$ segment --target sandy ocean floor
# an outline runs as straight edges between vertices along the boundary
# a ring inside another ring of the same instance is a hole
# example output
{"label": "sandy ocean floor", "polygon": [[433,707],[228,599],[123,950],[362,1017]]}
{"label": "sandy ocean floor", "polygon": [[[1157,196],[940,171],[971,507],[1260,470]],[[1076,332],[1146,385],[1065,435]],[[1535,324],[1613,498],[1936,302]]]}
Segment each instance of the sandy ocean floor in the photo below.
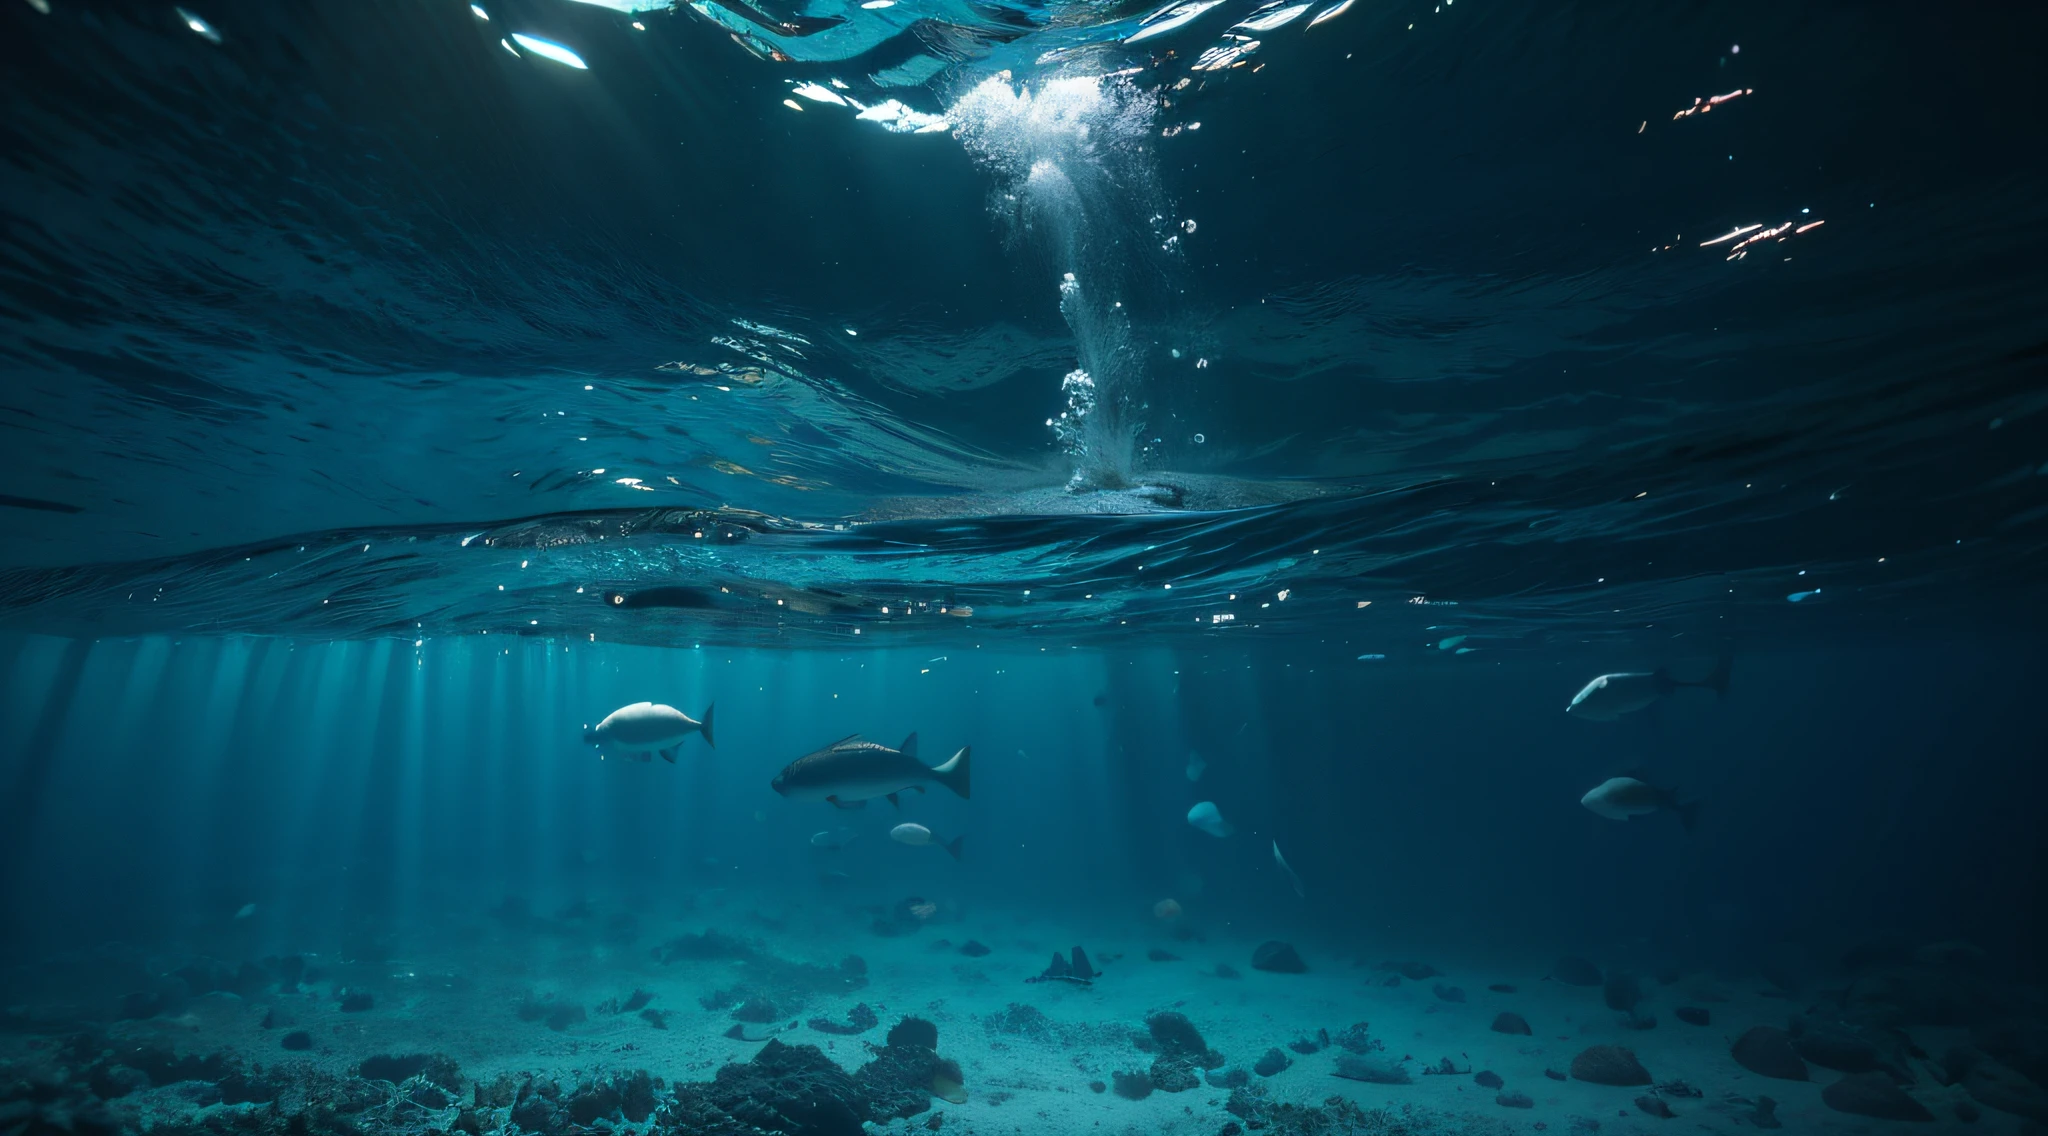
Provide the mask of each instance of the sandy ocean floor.
{"label": "sandy ocean floor", "polygon": [[[1729,1046],[1749,1026],[1783,1025],[1806,1004],[1761,981],[1690,972],[1668,984],[1642,978],[1655,1028],[1636,1029],[1603,1003],[1602,990],[1546,979],[1554,960],[1462,957],[1454,950],[1347,948],[1301,940],[1306,974],[1265,973],[1249,965],[1260,938],[1135,918],[1053,929],[1042,918],[940,911],[898,936],[876,934],[870,913],[786,909],[724,892],[672,926],[606,936],[600,912],[571,921],[458,920],[460,944],[375,963],[311,956],[311,977],[297,991],[195,996],[174,1014],[106,1026],[110,1045],[163,1041],[182,1054],[230,1053],[254,1062],[306,1061],[342,1077],[376,1054],[445,1053],[473,1083],[543,1073],[566,1081],[603,1071],[644,1069],[671,1082],[709,1080],[721,1065],[750,1059],[762,1043],[723,1036],[737,1023],[713,992],[731,989],[782,1000],[775,1024],[747,1027],[796,1045],[815,1045],[852,1072],[906,1015],[936,1023],[939,1054],[960,1063],[969,1099],[889,1124],[891,1129],[981,1133],[1219,1133],[1246,1120],[1226,1110],[1230,1091],[1208,1084],[1133,1100],[1102,1088],[1120,1072],[1144,1073],[1154,1058],[1137,1046],[1149,1012],[1178,1010],[1226,1060],[1211,1076],[1251,1067],[1267,1050],[1364,1022],[1385,1050],[1372,1056],[1413,1072],[1413,1084],[1379,1085],[1333,1076],[1342,1048],[1289,1053],[1286,1070],[1249,1081],[1274,1101],[1317,1105],[1334,1096],[1391,1113],[1389,1132],[1756,1132],[1754,1099],[1772,1097],[1784,1131],[1856,1133],[1954,1128],[1964,1089],[1943,1086],[1919,1068],[1911,1093],[1938,1117],[1934,1125],[1865,1118],[1828,1108],[1821,1091],[1842,1075],[1814,1067],[1811,1083],[1764,1078],[1735,1063]],[[1676,1117],[1650,1117],[1636,1101],[1651,1090],[1552,1079],[1589,1045],[1629,1048],[1662,1087],[1681,1080],[1701,1095],[1658,1094]],[[660,943],[710,929],[758,944],[765,957],[658,959]],[[1090,985],[1026,981],[1077,944],[1103,973]],[[138,1124],[193,1107],[161,1086],[116,1104]],[[833,1036],[803,1023],[814,1017],[840,1021],[864,1002],[881,1022],[858,1036]],[[1912,1040],[1931,1055],[1967,1038],[1967,1031],[1916,1029]],[[2016,1136],[2028,1122],[1986,1109],[1971,1131]],[[1425,961],[1442,975],[1402,980],[1383,961]],[[1533,1035],[1513,1036],[1489,1028],[1502,1010],[1525,1017]],[[343,1013],[336,1000],[342,988],[369,993],[371,1009]],[[638,990],[664,1029],[639,1012],[612,1012]],[[1680,1005],[1707,1009],[1711,1025],[1688,1025],[1673,1014]],[[27,1030],[4,1037],[11,1058],[39,1043]],[[1525,1093],[1534,1106],[1514,1109],[1495,1103],[1498,1093]],[[281,1039],[303,1030],[312,1048],[288,1053]],[[864,976],[838,969],[848,954],[865,962]],[[781,962],[816,964],[792,981]],[[1498,1091],[1474,1080],[1480,1070],[1500,1076]],[[1457,1074],[1424,1075],[1448,1057]],[[960,952],[972,940],[990,949],[979,958]]]}

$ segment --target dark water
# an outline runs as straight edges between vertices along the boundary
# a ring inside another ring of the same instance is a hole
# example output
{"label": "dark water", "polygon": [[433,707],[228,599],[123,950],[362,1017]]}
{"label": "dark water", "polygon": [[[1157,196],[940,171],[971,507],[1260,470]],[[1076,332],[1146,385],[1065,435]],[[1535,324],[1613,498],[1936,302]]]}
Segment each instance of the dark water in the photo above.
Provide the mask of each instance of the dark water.
{"label": "dark water", "polygon": [[[0,0],[0,815],[8,1068],[29,1079],[88,1075],[63,1036],[119,1046],[178,1028],[174,1048],[272,1059],[275,1042],[205,998],[299,1011],[335,1071],[380,1047],[455,1051],[473,1075],[588,1071],[498,1012],[514,995],[596,1003],[676,933],[720,926],[810,960],[862,943],[894,1008],[1003,1003],[1043,988],[919,975],[869,923],[913,895],[1019,959],[1073,938],[1190,948],[1147,910],[1173,896],[1221,959],[1274,935],[1299,943],[1315,975],[1411,954],[1541,977],[1558,954],[1773,991],[1726,1031],[1802,1013],[1931,1061],[1967,1041],[2022,1079],[2047,1080],[2041,688],[2048,506],[2048,259],[2040,9],[1817,4],[1008,4],[619,4]],[[971,743],[976,789],[837,813],[766,789],[783,764],[846,733],[892,742],[917,730],[928,765]],[[578,741],[609,710],[641,699],[718,712],[718,747],[624,769]],[[1726,693],[1684,685],[1610,723],[1564,711],[1593,675],[1638,670],[1696,683],[1727,665]],[[703,1016],[638,1065],[679,1082],[744,1056]],[[1625,771],[1701,809],[1612,822],[1574,802]],[[208,992],[190,966],[301,956],[326,977]],[[1095,1124],[1051,1096],[962,1118],[993,1133]],[[433,967],[474,982],[440,1034],[403,989]],[[1287,994],[1254,987],[1187,1013],[1269,1019],[1311,1030]],[[410,1010],[367,1027],[328,1005],[351,982]],[[1987,1096],[1928,1064],[1909,1083],[1936,1110]],[[902,819],[969,840],[961,860],[887,839]],[[1067,1019],[1138,1021],[1166,989],[1072,1010]],[[1836,1122],[1814,1089],[1787,1099],[1787,1129]],[[1605,1107],[1570,1097],[1530,1115],[1559,1131]],[[1719,1094],[1727,1070],[1675,1049],[1666,1063]],[[1870,996],[1868,943],[1909,976]],[[1238,830],[1218,840],[1184,819],[1204,799]],[[110,1123],[189,1121],[168,1096]],[[999,1049],[968,1059],[970,1078],[1018,1078]],[[840,854],[808,841],[839,825],[861,834]]]}

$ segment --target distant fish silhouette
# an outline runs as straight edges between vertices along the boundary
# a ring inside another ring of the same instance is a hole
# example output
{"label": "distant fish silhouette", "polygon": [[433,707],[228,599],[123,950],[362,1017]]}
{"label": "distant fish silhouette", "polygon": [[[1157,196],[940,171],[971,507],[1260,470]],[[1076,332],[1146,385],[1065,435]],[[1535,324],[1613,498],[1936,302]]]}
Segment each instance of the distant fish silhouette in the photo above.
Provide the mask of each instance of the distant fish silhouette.
{"label": "distant fish silhouette", "polygon": [[1680,803],[1672,790],[1659,788],[1632,777],[1618,777],[1609,779],[1585,794],[1581,801],[1582,805],[1597,815],[1614,820],[1626,820],[1633,816],[1652,814],[1663,809],[1675,812],[1686,830],[1691,832],[1696,825],[1699,809],[1699,802]]}
{"label": "distant fish silhouette", "polygon": [[1218,808],[1213,802],[1203,801],[1192,807],[1187,814],[1187,820],[1190,825],[1212,836],[1221,838],[1233,835],[1235,828],[1223,818]]}
{"label": "distant fish silhouette", "polygon": [[889,834],[892,839],[900,843],[913,846],[936,845],[942,847],[957,861],[960,857],[964,836],[957,836],[949,842],[942,842],[925,826],[913,823],[904,823],[894,827]]}
{"label": "distant fish silhouette", "polygon": [[1275,861],[1291,882],[1298,897],[1306,899],[1305,890],[1299,877],[1293,870],[1281,852],[1275,840],[1272,845],[1273,857]]}
{"label": "distant fish silhouette", "polygon": [[1652,672],[1621,672],[1600,675],[1591,680],[1575,695],[1566,709],[1576,717],[1598,721],[1610,721],[1645,708],[1682,687],[1696,687],[1710,689],[1721,695],[1727,694],[1733,660],[1723,657],[1706,679],[1695,681],[1676,680],[1662,668]]}

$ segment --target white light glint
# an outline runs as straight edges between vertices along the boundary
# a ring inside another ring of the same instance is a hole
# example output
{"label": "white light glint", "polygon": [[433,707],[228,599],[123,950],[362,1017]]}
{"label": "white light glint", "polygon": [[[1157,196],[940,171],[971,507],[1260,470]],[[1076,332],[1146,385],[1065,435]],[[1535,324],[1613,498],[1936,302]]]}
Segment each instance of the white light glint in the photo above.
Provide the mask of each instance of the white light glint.
{"label": "white light glint", "polygon": [[507,52],[517,58],[519,57],[519,52],[513,46],[509,40],[501,39],[500,44]]}
{"label": "white light glint", "polygon": [[561,45],[545,40],[519,33],[514,33],[511,38],[519,46],[532,53],[554,62],[580,70],[588,70],[587,65],[576,53]]}
{"label": "white light glint", "polygon": [[216,45],[221,43],[222,39],[218,31],[204,19],[179,6],[173,10],[188,29]]}
{"label": "white light glint", "polygon": [[1261,40],[1244,40],[1214,46],[1204,51],[1191,66],[1192,71],[1219,71],[1234,66],[1261,46]]}
{"label": "white light glint", "polygon": [[1702,248],[1733,239],[1763,227],[1761,223],[1757,223],[1736,228],[1723,235],[1701,243]]}
{"label": "white light glint", "polygon": [[1219,4],[1222,0],[1190,0],[1190,2],[1170,6],[1149,17],[1139,31],[1125,38],[1124,43],[1134,43],[1175,30],[1186,25]]}
{"label": "white light glint", "polygon": [[793,93],[804,98],[817,102],[843,106],[847,105],[847,101],[827,86],[814,82],[806,82],[794,88]]}
{"label": "white light glint", "polygon": [[893,133],[935,133],[951,129],[951,123],[944,117],[914,110],[898,100],[890,99],[861,110],[856,118],[877,123]]}
{"label": "white light glint", "polygon": [[1258,14],[1234,26],[1232,30],[1241,30],[1257,32],[1267,32],[1286,25],[1306,13],[1311,5],[1307,3],[1300,3],[1279,8],[1274,11]]}
{"label": "white light glint", "polygon": [[1341,15],[1352,6],[1355,0],[1341,0],[1341,2],[1323,10],[1310,21],[1308,27],[1313,27]]}
{"label": "white light glint", "polygon": [[786,98],[781,102],[790,109],[801,112],[804,108],[793,99]]}
{"label": "white light glint", "polygon": [[488,23],[490,18],[486,10],[479,5],[475,4],[470,4],[470,10],[475,17]]}
{"label": "white light glint", "polygon": [[888,8],[893,6],[896,0],[867,0],[859,6],[865,10],[879,10]]}

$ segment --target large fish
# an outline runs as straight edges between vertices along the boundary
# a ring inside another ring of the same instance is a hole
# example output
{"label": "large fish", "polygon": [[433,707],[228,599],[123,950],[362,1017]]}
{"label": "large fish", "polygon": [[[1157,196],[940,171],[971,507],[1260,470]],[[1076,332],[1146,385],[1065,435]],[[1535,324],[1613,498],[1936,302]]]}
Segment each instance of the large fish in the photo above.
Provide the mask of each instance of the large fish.
{"label": "large fish", "polygon": [[1725,696],[1729,685],[1731,662],[1724,657],[1706,679],[1695,681],[1676,680],[1663,668],[1652,672],[1625,672],[1600,675],[1588,682],[1573,698],[1566,709],[1572,716],[1598,721],[1612,721],[1622,716],[1645,708],[1682,687],[1701,687]]}
{"label": "large fish", "polygon": [[648,762],[656,752],[672,764],[684,740],[692,734],[701,734],[708,747],[713,745],[713,708],[708,706],[700,722],[670,706],[640,701],[616,710],[583,735],[585,741],[635,761]]}
{"label": "large fish", "polygon": [[860,808],[871,798],[883,797],[900,806],[897,794],[911,790],[923,792],[925,784],[936,781],[964,799],[970,797],[970,747],[962,746],[948,761],[937,767],[926,767],[917,757],[917,734],[911,733],[897,750],[851,735],[792,762],[774,778],[770,785],[778,794],[796,799],[825,801],[841,808]]}
{"label": "large fish", "polygon": [[1699,808],[1698,802],[1681,803],[1673,790],[1657,787],[1636,778],[1624,776],[1609,779],[1583,795],[1581,804],[1597,815],[1614,820],[1626,820],[1633,816],[1645,815],[1666,810],[1676,812],[1685,830],[1692,831],[1696,824]]}

